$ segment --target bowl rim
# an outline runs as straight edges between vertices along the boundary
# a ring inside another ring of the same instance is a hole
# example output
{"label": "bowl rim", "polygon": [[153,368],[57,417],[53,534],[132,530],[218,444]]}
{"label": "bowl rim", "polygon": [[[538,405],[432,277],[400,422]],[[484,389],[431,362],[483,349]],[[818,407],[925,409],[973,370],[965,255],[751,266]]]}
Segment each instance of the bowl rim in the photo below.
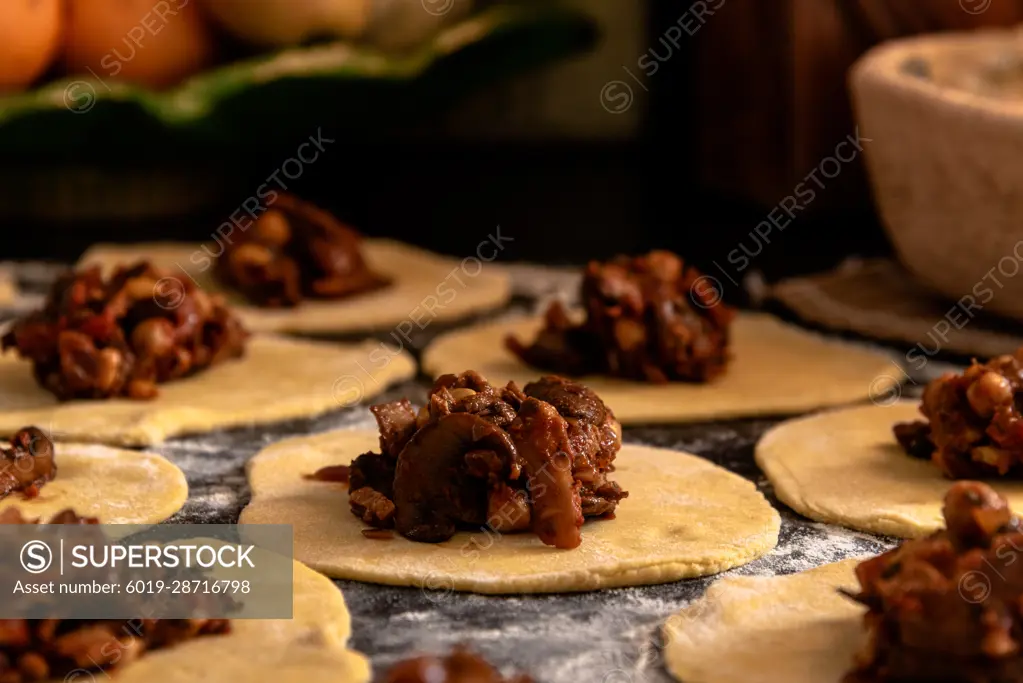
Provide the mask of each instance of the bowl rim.
{"label": "bowl rim", "polygon": [[1023,119],[1023,99],[996,98],[957,87],[940,84],[905,71],[902,67],[906,59],[918,55],[922,51],[933,52],[951,49],[977,47],[997,43],[1003,45],[1010,43],[1016,45],[1023,57],[1023,23],[1012,27],[998,27],[924,34],[887,41],[868,50],[850,67],[848,78],[850,90],[855,95],[867,85],[882,86],[908,93],[920,100],[934,101],[988,116],[1016,120]]}

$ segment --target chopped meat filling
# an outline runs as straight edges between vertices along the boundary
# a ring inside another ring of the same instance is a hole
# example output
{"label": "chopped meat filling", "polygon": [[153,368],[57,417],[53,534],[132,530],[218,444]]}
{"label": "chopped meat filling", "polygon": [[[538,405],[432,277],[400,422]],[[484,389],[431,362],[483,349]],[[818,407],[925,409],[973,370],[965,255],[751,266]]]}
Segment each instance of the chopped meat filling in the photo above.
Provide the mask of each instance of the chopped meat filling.
{"label": "chopped meat filling", "polygon": [[11,440],[11,447],[7,449],[0,448],[0,500],[16,491],[21,491],[31,497],[38,493],[38,489],[55,477],[57,472],[54,454],[54,445],[41,430],[34,427],[27,427],[18,431]]}
{"label": "chopped meat filling", "polygon": [[1023,348],[1014,354],[996,357],[985,364],[974,363],[960,375],[948,373],[934,380],[924,390],[920,410],[927,420],[894,425],[895,438],[906,452],[915,457],[930,458],[948,478],[955,479],[1023,476],[1023,417],[1019,411],[1023,401]]}
{"label": "chopped meat filling", "polygon": [[950,681],[976,683],[1000,683],[1023,680],[1023,659],[1020,646],[1023,638],[1023,563],[1015,561],[1023,547],[1023,526],[1010,510],[1005,500],[985,484],[971,481],[956,482],[945,496],[943,512],[947,528],[924,538],[907,541],[895,549],[861,563],[856,570],[860,591],[849,596],[869,608],[864,618],[868,637],[844,683],[870,683],[924,681]]}
{"label": "chopped meat filling", "polygon": [[60,277],[52,288],[43,309],[16,321],[10,331],[0,339],[0,349],[16,349],[21,357],[31,361],[37,382],[61,400],[124,397],[149,400],[158,394],[157,384],[192,375],[213,365],[242,356],[248,335],[220,298],[201,291],[189,278],[166,273],[144,261],[103,276],[98,266]]}
{"label": "chopped meat filling", "polygon": [[369,269],[360,249],[361,238],[358,233],[328,213],[291,195],[281,193],[272,207],[262,214],[247,231],[233,236],[224,247],[224,252],[217,262],[217,273],[225,283],[239,291],[254,304],[265,307],[294,307],[304,299],[339,299],[385,287],[391,281]]}
{"label": "chopped meat filling", "polygon": [[621,444],[620,427],[610,409],[588,388],[561,377],[547,376],[520,389],[512,382],[503,388],[494,387],[472,370],[457,376],[447,374],[436,381],[427,403],[418,414],[406,399],[372,407],[380,429],[380,453],[363,453],[351,463],[349,474],[349,501],[353,513],[373,528],[394,528],[408,539],[424,542],[439,542],[449,539],[459,529],[479,529],[485,527],[505,533],[532,529],[545,544],[570,550],[581,543],[580,529],[586,517],[598,517],[613,511],[626,493],[608,477]]}
{"label": "chopped meat filling", "polygon": [[495,668],[484,659],[462,647],[458,647],[448,656],[422,656],[409,659],[398,663],[385,674],[382,683],[535,683],[531,677],[524,675],[518,675],[507,679]]}
{"label": "chopped meat filling", "polygon": [[729,329],[735,311],[721,302],[718,294],[697,270],[669,252],[655,251],[639,258],[620,257],[607,263],[591,262],[584,273],[580,295],[587,316],[582,323],[574,322],[562,304],[555,301],[546,312],[544,327],[530,345],[511,336],[505,341],[508,349],[529,365],[573,376],[605,374],[651,383],[666,383],[672,381],[707,382],[723,373],[729,361]]}
{"label": "chopped meat filling", "polygon": [[[91,672],[111,671],[127,665],[149,651],[165,648],[197,637],[230,632],[230,621],[226,619],[145,619],[119,620],[21,619],[0,619],[0,683],[33,683],[55,680],[91,680]],[[72,510],[65,510],[49,520],[48,524],[98,524],[100,520],[79,516]],[[40,520],[27,520],[17,508],[7,508],[0,515],[0,524],[37,524]],[[223,596],[195,596],[195,600],[224,600]],[[131,599],[123,595],[115,599]]]}

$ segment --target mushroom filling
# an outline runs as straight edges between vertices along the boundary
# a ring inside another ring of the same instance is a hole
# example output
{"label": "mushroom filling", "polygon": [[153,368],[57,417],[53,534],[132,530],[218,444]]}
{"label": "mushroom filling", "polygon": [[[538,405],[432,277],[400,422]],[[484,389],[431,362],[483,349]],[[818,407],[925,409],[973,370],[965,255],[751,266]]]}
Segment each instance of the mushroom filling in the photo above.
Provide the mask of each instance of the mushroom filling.
{"label": "mushroom filling", "polygon": [[287,194],[280,194],[274,204],[261,215],[250,228],[223,244],[223,256],[217,260],[217,273],[221,280],[238,291],[254,304],[265,307],[295,307],[305,298],[322,299],[338,299],[382,288],[391,280],[372,271],[361,254],[359,234],[327,212]]}
{"label": "mushroom filling", "polygon": [[206,294],[187,278],[169,274],[144,261],[118,269],[109,277],[104,278],[98,266],[64,275],[53,285],[43,309],[16,321],[0,342],[3,350],[15,348],[21,357],[31,361],[37,382],[61,400],[124,397],[149,400],[158,394],[157,384],[188,376],[221,362],[242,356],[248,335],[220,297]]}
{"label": "mushroom filling", "polygon": [[450,539],[458,529],[488,528],[503,533],[533,530],[545,544],[567,549],[580,546],[583,519],[610,514],[627,494],[608,477],[621,444],[620,427],[610,409],[591,391],[578,383],[550,375],[519,389],[513,382],[499,389],[471,370],[459,375],[444,375],[436,381],[425,407],[417,413],[406,399],[371,407],[380,428],[380,453],[363,453],[352,462],[348,475],[351,512],[375,528],[394,528],[411,541],[440,542]]}
{"label": "mushroom filling", "polygon": [[420,656],[404,660],[393,666],[385,675],[381,683],[534,683],[533,679],[527,675],[522,674],[509,678],[504,677],[498,670],[483,658],[463,647],[458,646],[450,654],[443,656]]}
{"label": "mushroom filling", "polygon": [[1020,411],[1023,400],[1023,348],[1012,355],[999,356],[984,364],[974,363],[960,375],[948,373],[929,383],[923,394],[920,411],[928,420],[897,424],[894,428],[895,437],[906,452],[915,457],[930,458],[948,478],[955,479],[1023,475],[1023,422]]}
{"label": "mushroom filling", "polygon": [[723,373],[729,361],[729,327],[735,311],[724,305],[710,281],[675,255],[664,251],[655,251],[639,258],[619,257],[608,263],[591,262],[585,270],[581,288],[581,299],[587,317],[581,324],[573,323],[563,304],[556,302],[547,309],[544,327],[533,342],[527,345],[512,336],[506,340],[506,347],[528,365],[574,376],[605,374],[654,383],[675,381],[708,382]]}
{"label": "mushroom filling", "polygon": [[861,589],[850,597],[869,608],[864,618],[868,643],[857,656],[853,671],[846,676],[845,683],[932,681],[995,683],[1023,680],[1023,659],[1020,646],[1023,641],[1023,562],[1018,562],[1023,546],[1023,526],[1002,497],[981,482],[963,481],[955,483],[945,497],[943,512],[947,528],[925,538],[907,541],[897,548],[859,564],[855,572]]}
{"label": "mushroom filling", "polygon": [[[119,620],[27,619],[0,619],[0,682],[5,683],[30,683],[55,680],[93,680],[90,672],[110,671],[128,664],[151,650],[165,648],[196,637],[229,632],[231,623],[226,619],[143,619]],[[96,518],[81,517],[71,510],[65,510],[49,520],[48,524],[100,524]],[[203,604],[232,604],[228,596],[196,593],[189,597],[200,612]],[[40,520],[28,520],[15,508],[8,508],[0,514],[0,524],[38,524]],[[51,595],[32,595],[15,598],[38,601],[60,599]],[[131,601],[134,596],[121,594],[113,596],[103,596],[105,600]]]}
{"label": "mushroom filling", "polygon": [[42,486],[56,477],[57,467],[55,461],[53,444],[42,431],[34,427],[27,427],[18,431],[11,439],[11,447],[7,449],[0,448],[0,500],[14,492],[21,491],[27,496],[34,497]]}

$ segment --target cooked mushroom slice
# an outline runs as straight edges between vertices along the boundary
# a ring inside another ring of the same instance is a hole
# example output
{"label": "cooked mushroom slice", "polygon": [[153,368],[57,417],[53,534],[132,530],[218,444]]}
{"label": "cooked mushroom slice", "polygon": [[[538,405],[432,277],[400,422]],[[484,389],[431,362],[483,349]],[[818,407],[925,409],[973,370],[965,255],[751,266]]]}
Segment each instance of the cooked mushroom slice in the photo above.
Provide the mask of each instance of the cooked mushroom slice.
{"label": "cooked mushroom slice", "polygon": [[424,542],[441,542],[453,536],[459,523],[483,526],[486,522],[487,500],[487,481],[472,476],[465,464],[465,456],[472,451],[484,450],[496,452],[508,468],[514,459],[515,447],[507,433],[483,418],[466,413],[453,413],[441,417],[416,432],[399,456],[394,477],[395,526],[398,532],[412,540]]}
{"label": "cooked mushroom slice", "polygon": [[533,505],[533,529],[544,543],[563,549],[577,548],[581,542],[580,528],[583,523],[580,495],[574,484],[567,424],[552,405],[534,398],[528,398],[521,407],[518,419],[508,428],[520,457],[525,463],[528,485]]}

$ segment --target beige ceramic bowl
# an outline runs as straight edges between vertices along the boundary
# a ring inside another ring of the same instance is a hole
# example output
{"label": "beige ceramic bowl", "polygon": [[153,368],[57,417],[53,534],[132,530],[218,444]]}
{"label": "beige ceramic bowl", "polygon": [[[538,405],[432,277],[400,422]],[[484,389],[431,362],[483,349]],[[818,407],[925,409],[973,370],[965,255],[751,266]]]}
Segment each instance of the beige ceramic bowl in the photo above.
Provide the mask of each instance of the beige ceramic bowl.
{"label": "beige ceramic bowl", "polygon": [[861,136],[871,139],[864,143],[865,157],[880,215],[902,263],[926,285],[952,299],[983,306],[983,310],[1023,319],[1023,31],[987,30],[975,32],[930,35],[885,43],[864,55],[851,70],[851,88]]}

